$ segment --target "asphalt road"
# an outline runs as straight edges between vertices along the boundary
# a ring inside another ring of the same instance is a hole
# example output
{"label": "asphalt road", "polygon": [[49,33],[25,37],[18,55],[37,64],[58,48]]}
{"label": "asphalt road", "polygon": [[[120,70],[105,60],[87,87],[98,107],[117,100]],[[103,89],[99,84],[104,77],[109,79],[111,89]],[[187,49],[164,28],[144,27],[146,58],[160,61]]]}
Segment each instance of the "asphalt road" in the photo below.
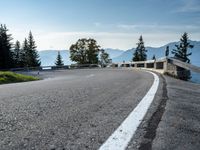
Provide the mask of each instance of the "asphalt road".
{"label": "asphalt road", "polygon": [[12,84],[0,85],[0,149],[6,150],[41,149],[61,149],[71,150],[98,149],[115,130],[127,116],[137,105],[147,92],[153,83],[153,77],[151,74],[141,71],[122,69],[85,69],[81,70],[73,70],[49,72],[41,72],[39,75],[46,79],[40,81]]}
{"label": "asphalt road", "polygon": [[152,149],[155,150],[199,150],[200,148],[200,92],[200,84],[197,84],[189,82],[179,80],[166,76],[168,96],[167,104],[165,108],[165,111],[156,132],[156,136],[152,144]]}

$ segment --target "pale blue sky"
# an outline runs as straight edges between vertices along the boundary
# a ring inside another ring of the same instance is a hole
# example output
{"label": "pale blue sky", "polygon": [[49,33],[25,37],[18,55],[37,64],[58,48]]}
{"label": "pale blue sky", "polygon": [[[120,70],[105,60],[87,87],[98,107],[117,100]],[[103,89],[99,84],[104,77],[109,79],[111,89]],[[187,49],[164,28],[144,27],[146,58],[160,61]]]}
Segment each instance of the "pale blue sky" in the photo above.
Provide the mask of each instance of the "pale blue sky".
{"label": "pale blue sky", "polygon": [[32,30],[34,36],[39,50],[50,49],[69,49],[69,46],[79,38],[90,37],[95,38],[102,47],[105,48],[112,47],[110,48],[128,49],[134,47],[137,42],[140,35],[142,34],[146,45],[151,46],[160,46],[169,42],[178,41],[183,32],[188,32],[192,40],[200,40],[200,0],[0,0],[1,5],[0,14],[0,23],[6,24],[13,36],[14,40],[19,39],[21,42],[25,38],[30,30]]}

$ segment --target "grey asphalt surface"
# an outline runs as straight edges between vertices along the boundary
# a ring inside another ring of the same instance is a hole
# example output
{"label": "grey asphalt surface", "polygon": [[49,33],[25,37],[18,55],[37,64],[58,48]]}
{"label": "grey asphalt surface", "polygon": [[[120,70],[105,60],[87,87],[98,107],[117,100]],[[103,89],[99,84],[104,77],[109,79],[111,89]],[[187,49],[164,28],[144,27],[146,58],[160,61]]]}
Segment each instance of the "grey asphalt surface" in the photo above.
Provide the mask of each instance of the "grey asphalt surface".
{"label": "grey asphalt surface", "polygon": [[43,80],[31,82],[0,85],[0,149],[5,150],[42,149],[46,150],[53,149],[59,150],[63,149],[70,150],[98,149],[102,144],[106,140],[137,105],[150,88],[153,82],[153,76],[150,74],[142,71],[123,69],[84,69],[82,70],[74,70],[47,72],[40,72],[40,76],[46,79]]}
{"label": "grey asphalt surface", "polygon": [[187,82],[179,80],[166,76],[165,76],[167,84],[167,88],[168,98],[164,113],[162,117],[156,132],[156,136],[153,142],[152,147],[153,150],[200,150],[200,84],[190,83],[192,82]]}

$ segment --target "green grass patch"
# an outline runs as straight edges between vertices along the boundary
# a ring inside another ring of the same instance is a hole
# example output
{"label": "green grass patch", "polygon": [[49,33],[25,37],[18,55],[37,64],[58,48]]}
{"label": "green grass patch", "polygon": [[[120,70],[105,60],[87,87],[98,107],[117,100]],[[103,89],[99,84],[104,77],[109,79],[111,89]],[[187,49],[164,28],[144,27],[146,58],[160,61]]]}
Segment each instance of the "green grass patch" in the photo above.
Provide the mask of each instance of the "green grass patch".
{"label": "green grass patch", "polygon": [[13,83],[19,82],[23,82],[32,81],[39,80],[39,78],[31,76],[24,75],[22,74],[18,74],[13,72],[7,71],[0,71],[0,84]]}

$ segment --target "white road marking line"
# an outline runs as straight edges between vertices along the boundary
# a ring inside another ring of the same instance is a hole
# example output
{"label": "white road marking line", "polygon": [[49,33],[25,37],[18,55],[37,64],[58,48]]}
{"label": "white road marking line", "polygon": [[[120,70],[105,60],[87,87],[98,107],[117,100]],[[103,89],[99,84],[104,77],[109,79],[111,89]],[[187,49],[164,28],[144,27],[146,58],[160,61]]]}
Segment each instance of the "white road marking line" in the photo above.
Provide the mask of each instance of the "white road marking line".
{"label": "white road marking line", "polygon": [[87,75],[86,78],[89,78],[94,76],[94,74],[89,74],[91,75]]}
{"label": "white road marking line", "polygon": [[147,93],[140,102],[135,108],[122,123],[114,132],[105,142],[99,149],[100,150],[125,150],[134,134],[144,117],[154,98],[158,88],[159,84],[159,77],[154,73],[147,71],[146,72],[152,73],[154,77],[154,81],[151,87]]}

